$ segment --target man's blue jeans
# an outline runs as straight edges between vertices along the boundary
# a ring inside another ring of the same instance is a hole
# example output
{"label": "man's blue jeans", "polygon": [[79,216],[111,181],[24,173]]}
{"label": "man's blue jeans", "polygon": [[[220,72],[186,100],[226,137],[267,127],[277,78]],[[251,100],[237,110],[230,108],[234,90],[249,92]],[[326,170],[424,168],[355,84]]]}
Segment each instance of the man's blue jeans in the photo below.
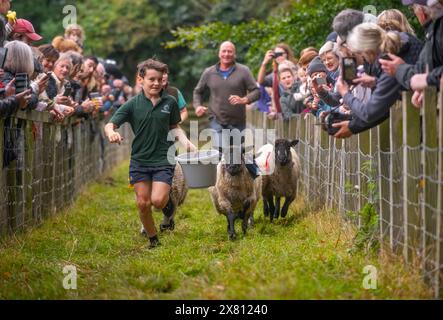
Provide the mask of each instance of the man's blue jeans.
{"label": "man's blue jeans", "polygon": [[[229,146],[236,146],[240,147],[244,145],[244,135],[242,134],[246,127],[246,125],[225,125],[221,124],[213,117],[210,121],[210,126],[212,130],[212,140],[213,148],[220,151],[223,150],[229,150]],[[254,159],[252,163],[246,163],[246,167],[249,172],[254,180],[259,174],[259,169]],[[237,136],[238,133],[241,136]]]}

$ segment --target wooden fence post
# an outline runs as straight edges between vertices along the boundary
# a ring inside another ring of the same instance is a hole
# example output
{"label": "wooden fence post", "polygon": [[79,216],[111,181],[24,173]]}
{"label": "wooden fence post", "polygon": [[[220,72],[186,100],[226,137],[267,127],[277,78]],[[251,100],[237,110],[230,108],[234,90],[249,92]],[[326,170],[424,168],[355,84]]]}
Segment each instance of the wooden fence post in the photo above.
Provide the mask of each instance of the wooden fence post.
{"label": "wooden fence post", "polygon": [[[405,261],[409,261],[409,257],[412,252],[411,248],[420,248],[419,231],[421,224],[420,218],[419,197],[419,192],[420,156],[420,111],[411,104],[411,94],[404,92],[402,101],[403,123],[403,212],[404,246],[403,254]],[[417,160],[415,163],[413,159]]]}
{"label": "wooden fence post", "polygon": [[402,119],[402,105],[397,102],[390,110],[390,175],[390,187],[389,191],[390,199],[390,220],[392,243],[396,252],[402,252],[404,243],[403,244],[404,234],[403,212],[401,205],[403,204],[400,198],[402,194],[402,189],[403,185],[401,181],[403,169],[402,168],[402,128],[403,124]]}
{"label": "wooden fence post", "polygon": [[436,228],[437,206],[437,184],[434,182],[437,181],[437,161],[438,163],[437,150],[438,145],[437,138],[437,111],[436,107],[437,103],[436,94],[436,90],[430,88],[425,90],[423,105],[422,127],[423,145],[422,153],[423,183],[422,216],[424,221],[423,236],[423,244],[424,252],[423,261],[425,270],[432,271],[427,278],[432,280],[436,279],[434,275],[436,262],[435,259],[436,241],[432,238],[437,232]]}

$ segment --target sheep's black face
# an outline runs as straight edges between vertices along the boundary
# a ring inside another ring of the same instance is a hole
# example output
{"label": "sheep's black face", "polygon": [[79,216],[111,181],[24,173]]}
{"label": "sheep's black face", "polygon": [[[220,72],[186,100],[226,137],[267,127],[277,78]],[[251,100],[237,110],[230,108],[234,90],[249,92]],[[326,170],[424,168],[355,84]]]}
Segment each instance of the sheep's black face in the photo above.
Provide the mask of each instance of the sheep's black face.
{"label": "sheep's black face", "polygon": [[284,166],[285,166],[292,162],[292,156],[290,148],[294,147],[298,144],[298,140],[291,141],[284,139],[277,139],[275,143],[275,160],[279,165]]}
{"label": "sheep's black face", "polygon": [[232,176],[235,176],[240,174],[244,165],[244,151],[240,148],[231,146],[231,147],[226,150],[224,150],[225,168],[228,173]]}
{"label": "sheep's black face", "polygon": [[243,164],[226,164],[225,166],[226,170],[231,176],[235,176],[239,175],[242,171]]}

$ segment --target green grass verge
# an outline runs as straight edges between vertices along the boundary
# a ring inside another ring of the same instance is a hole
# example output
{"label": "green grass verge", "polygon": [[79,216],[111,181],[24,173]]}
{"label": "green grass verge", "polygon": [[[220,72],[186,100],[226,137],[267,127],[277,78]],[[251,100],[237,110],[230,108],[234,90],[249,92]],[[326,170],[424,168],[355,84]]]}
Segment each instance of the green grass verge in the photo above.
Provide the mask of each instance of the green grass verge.
{"label": "green grass verge", "polygon": [[[178,211],[175,232],[161,234],[162,246],[154,250],[147,250],[147,240],[139,235],[140,224],[135,206],[133,190],[127,187],[127,162],[112,172],[112,176],[90,185],[71,208],[27,232],[3,241],[0,246],[0,299],[396,299],[429,298],[432,293],[422,282],[418,273],[406,267],[398,259],[386,255],[380,256],[348,255],[355,232],[352,226],[345,224],[334,214],[326,212],[308,212],[300,202],[294,206],[287,219],[271,223],[263,218],[261,204],[256,212],[256,225],[245,237],[241,233],[240,222],[236,224],[239,239],[234,242],[228,241],[225,218],[215,213],[206,190],[191,190],[184,206]],[[378,267],[378,290],[363,290],[363,269],[367,264]],[[62,271],[65,265],[76,265],[78,274],[77,290],[65,290],[62,285],[64,275]],[[156,221],[160,223],[161,213],[155,213]]]}

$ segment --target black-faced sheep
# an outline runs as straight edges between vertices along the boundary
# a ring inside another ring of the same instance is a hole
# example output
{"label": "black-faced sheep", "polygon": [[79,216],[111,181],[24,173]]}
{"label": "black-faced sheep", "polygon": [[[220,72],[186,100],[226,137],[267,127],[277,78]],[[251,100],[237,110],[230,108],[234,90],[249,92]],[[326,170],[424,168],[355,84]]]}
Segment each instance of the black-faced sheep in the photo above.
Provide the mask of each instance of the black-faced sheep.
{"label": "black-faced sheep", "polygon": [[261,185],[261,176],[254,180],[245,165],[244,157],[242,154],[240,163],[232,163],[224,159],[217,165],[217,178],[216,185],[208,189],[210,193],[212,201],[217,212],[226,216],[228,224],[228,235],[231,240],[236,240],[235,224],[235,220],[242,219],[242,230],[245,235],[249,224],[253,224],[253,214],[260,197]]}
{"label": "black-faced sheep", "polygon": [[[264,146],[261,151],[266,150],[268,153],[264,155],[260,151],[262,159],[259,164],[260,168],[265,167],[262,184],[262,192],[264,207],[264,215],[269,216],[272,222],[274,218],[278,219],[280,215],[281,198],[285,196],[285,201],[281,210],[281,217],[286,217],[289,207],[296,197],[297,193],[297,184],[300,174],[301,167],[299,157],[293,148],[298,144],[298,140],[291,141],[284,139],[279,139],[275,141],[275,145],[271,150],[268,146]],[[263,165],[263,158],[265,162]],[[276,201],[274,202],[274,196]]]}

